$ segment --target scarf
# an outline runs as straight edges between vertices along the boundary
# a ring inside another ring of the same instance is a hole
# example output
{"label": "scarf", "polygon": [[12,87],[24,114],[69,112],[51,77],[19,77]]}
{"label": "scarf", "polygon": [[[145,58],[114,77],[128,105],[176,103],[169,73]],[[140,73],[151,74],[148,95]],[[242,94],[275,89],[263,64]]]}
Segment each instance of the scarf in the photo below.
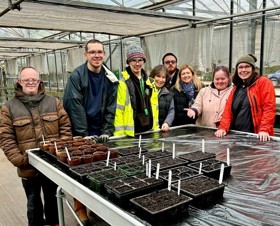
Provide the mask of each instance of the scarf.
{"label": "scarf", "polygon": [[180,84],[184,92],[189,100],[195,99],[194,98],[195,91],[195,87],[193,83],[194,82],[191,82],[187,84],[181,81],[180,80]]}

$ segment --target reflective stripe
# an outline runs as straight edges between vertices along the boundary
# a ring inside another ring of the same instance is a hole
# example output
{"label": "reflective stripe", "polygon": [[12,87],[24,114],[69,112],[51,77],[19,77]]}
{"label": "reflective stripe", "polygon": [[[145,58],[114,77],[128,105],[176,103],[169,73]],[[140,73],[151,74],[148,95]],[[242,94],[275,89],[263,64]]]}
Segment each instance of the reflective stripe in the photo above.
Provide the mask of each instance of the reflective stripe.
{"label": "reflective stripe", "polygon": [[134,132],[134,126],[125,126],[125,130]]}
{"label": "reflective stripe", "polygon": [[115,131],[120,131],[124,130],[124,127],[122,126],[115,126]]}
{"label": "reflective stripe", "polygon": [[[131,105],[130,102],[130,96],[131,95],[126,95],[125,106]],[[129,92],[127,89],[127,93],[129,94]]]}
{"label": "reflective stripe", "polygon": [[125,109],[125,106],[118,104],[117,103],[116,109],[123,110]]}

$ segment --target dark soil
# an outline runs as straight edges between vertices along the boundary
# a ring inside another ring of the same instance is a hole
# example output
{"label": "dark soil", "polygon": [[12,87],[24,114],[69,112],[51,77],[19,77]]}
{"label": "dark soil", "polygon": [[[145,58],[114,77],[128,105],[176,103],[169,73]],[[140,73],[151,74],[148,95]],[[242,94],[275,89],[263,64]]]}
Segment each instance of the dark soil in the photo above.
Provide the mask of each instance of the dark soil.
{"label": "dark soil", "polygon": [[87,176],[88,180],[89,188],[90,188],[95,191],[101,191],[101,190],[103,187],[104,183],[114,181],[127,176],[122,172],[117,169],[118,170],[110,169],[105,169],[107,170],[103,170],[95,172],[92,173]]}
{"label": "dark soil", "polygon": [[[137,146],[133,146],[131,147],[126,147],[118,149],[117,150],[119,151],[119,155],[126,156],[124,155],[139,154],[139,147]],[[143,153],[147,152],[147,150],[142,148],[141,151],[141,153],[145,152]]]}
{"label": "dark soil", "polygon": [[85,179],[87,175],[94,172],[98,172],[105,169],[112,169],[112,166],[109,166],[107,167],[105,162],[104,161],[100,161],[98,162],[94,162],[87,164],[82,164],[78,166],[70,168],[70,176],[82,183],[84,184],[85,183]]}
{"label": "dark soil", "polygon": [[189,163],[189,167],[199,170],[200,164],[201,162],[202,164],[202,173],[205,174],[205,175],[215,179],[219,179],[221,164],[224,164],[224,172],[223,179],[224,179],[230,176],[231,166],[231,165],[229,166],[224,162],[214,159],[208,159],[202,161],[190,164]]}
{"label": "dark soil", "polygon": [[146,166],[141,164],[143,163],[139,161],[140,162],[135,162],[127,164],[123,164],[118,167],[119,169],[127,175],[133,175],[137,174],[144,173],[146,169]]}
{"label": "dark soil", "polygon": [[175,167],[189,163],[188,162],[188,161],[181,159],[177,158],[173,159],[172,156],[168,156],[170,157],[166,157],[154,159],[150,162],[152,162],[152,166],[155,168],[157,167],[157,163],[160,163],[160,170],[166,169],[168,168]]}
{"label": "dark soil", "polygon": [[204,152],[204,153],[201,151],[196,151],[194,152],[187,153],[180,155],[179,154],[179,158],[182,158],[191,162],[201,161],[202,160],[211,158],[215,158],[217,156],[213,153],[212,153]]}
{"label": "dark soil", "polygon": [[[181,181],[181,193],[185,194],[193,198],[193,199],[190,205],[192,205],[198,208],[208,208],[217,203],[223,200],[223,196],[225,184],[219,184],[217,180],[202,175],[200,176],[189,179]],[[176,185],[176,183],[173,187],[177,189]]]}
{"label": "dark soil", "polygon": [[138,155],[130,155],[126,156],[121,156],[117,158],[111,160],[110,163],[110,164],[114,164],[116,161],[116,164],[117,166],[123,164],[131,163],[135,162],[139,162],[142,160],[140,159],[139,159]]}
{"label": "dark soil", "polygon": [[178,195],[177,192],[173,191],[174,190],[169,191],[166,189],[163,190],[155,191],[151,193],[132,199],[134,204],[136,204],[142,208],[143,208],[152,213],[152,214],[158,212],[166,210],[167,208],[176,207],[179,203],[184,203],[191,200],[192,199],[184,195]]}
{"label": "dark soil", "polygon": [[218,181],[214,179],[204,176],[201,175],[201,176],[193,178],[186,180],[182,180],[181,183],[181,188],[182,192],[183,190],[193,194],[196,195],[212,190],[216,188],[222,187],[225,185],[220,185]]}
{"label": "dark soil", "polygon": [[[220,170],[222,162],[223,163],[225,163],[215,159],[209,159],[207,160],[201,161],[202,163],[202,169],[206,171],[210,171],[217,170],[217,169]],[[194,167],[199,169],[200,165],[200,163],[193,163],[195,164],[190,164]]]}
{"label": "dark soil", "polygon": [[110,193],[114,193],[118,198],[122,198],[126,195],[130,195],[131,198],[132,193],[135,193],[140,191],[141,190],[145,190],[151,188],[155,189],[159,186],[163,185],[164,183],[162,179],[157,180],[153,177],[149,178],[147,176],[143,175],[136,175],[131,177],[120,179],[111,183],[107,183],[105,186],[108,192]]}
{"label": "dark soil", "polygon": [[153,151],[155,152],[150,152],[144,153],[146,159],[160,158],[165,157],[172,156],[172,153],[171,152],[163,151],[165,152],[159,151]]}
{"label": "dark soil", "polygon": [[[172,182],[178,181],[180,179],[185,179],[193,177],[199,175],[197,170],[195,170],[191,168],[185,166],[182,166],[178,167],[170,169],[172,172]],[[163,170],[165,171],[160,171],[159,176],[165,180],[168,180],[169,174],[169,170]]]}

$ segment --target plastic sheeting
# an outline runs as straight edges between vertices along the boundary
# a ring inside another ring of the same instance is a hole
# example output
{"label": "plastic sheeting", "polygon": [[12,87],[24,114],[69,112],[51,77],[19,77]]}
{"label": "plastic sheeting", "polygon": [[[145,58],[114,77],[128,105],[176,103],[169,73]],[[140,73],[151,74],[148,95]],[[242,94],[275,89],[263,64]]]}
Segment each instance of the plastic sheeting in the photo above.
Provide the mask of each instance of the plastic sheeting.
{"label": "plastic sheeting", "polygon": [[[230,40],[229,31],[229,26],[214,27],[213,25],[208,25],[195,28],[174,31],[161,34],[145,36],[144,41],[145,52],[149,57],[146,64],[146,68],[149,69],[161,63],[161,59],[164,54],[168,52],[174,53],[178,59],[178,66],[187,63],[193,65],[197,69],[206,72],[212,69],[213,64],[217,65],[219,64],[228,65],[229,61]],[[280,21],[267,21],[266,26],[265,39],[264,66],[271,66],[278,65],[280,61],[280,57],[279,53],[280,49],[280,36],[278,35],[280,31]],[[233,68],[237,60],[241,55],[252,52],[249,48],[250,43],[249,38],[251,30],[249,24],[244,24],[240,25],[236,25],[233,29],[233,52],[232,56]],[[254,52],[258,59],[257,66],[259,66],[260,62],[259,55],[260,57],[261,25],[258,25],[256,31],[255,48]]]}
{"label": "plastic sheeting", "polygon": [[[150,150],[161,149],[163,141],[166,149],[171,151],[174,142],[176,145],[176,153],[183,153],[189,151],[202,150],[202,139],[205,139],[205,151],[217,154],[215,158],[226,162],[226,149],[230,148],[230,158],[232,166],[231,177],[223,182],[226,184],[223,201],[215,205],[208,209],[199,209],[192,207],[189,208],[189,216],[185,218],[182,222],[174,224],[178,226],[193,225],[205,226],[208,225],[221,225],[225,226],[230,225],[246,226],[259,225],[280,225],[280,138],[275,138],[268,142],[261,142],[257,140],[256,135],[246,133],[232,132],[224,138],[216,138],[213,129],[194,126],[186,126],[186,127],[175,129],[165,133],[160,132],[141,135],[141,146],[146,147]],[[121,138],[123,139],[110,140],[109,146],[123,146],[138,145],[138,139]]]}

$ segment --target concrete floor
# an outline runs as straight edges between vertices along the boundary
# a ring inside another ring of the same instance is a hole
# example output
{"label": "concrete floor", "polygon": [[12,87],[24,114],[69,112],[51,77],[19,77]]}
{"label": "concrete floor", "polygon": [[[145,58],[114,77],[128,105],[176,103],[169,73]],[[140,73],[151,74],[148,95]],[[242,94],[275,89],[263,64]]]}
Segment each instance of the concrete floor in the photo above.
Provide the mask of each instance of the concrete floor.
{"label": "concrete floor", "polygon": [[[25,195],[24,190],[21,183],[21,179],[17,175],[16,169],[6,158],[2,150],[0,148],[0,179],[1,177],[0,184],[0,226],[23,226],[28,225],[27,218],[26,198]],[[65,225],[69,226],[78,225],[74,217],[67,206],[64,203]],[[65,194],[70,203],[73,203],[72,198]]]}

